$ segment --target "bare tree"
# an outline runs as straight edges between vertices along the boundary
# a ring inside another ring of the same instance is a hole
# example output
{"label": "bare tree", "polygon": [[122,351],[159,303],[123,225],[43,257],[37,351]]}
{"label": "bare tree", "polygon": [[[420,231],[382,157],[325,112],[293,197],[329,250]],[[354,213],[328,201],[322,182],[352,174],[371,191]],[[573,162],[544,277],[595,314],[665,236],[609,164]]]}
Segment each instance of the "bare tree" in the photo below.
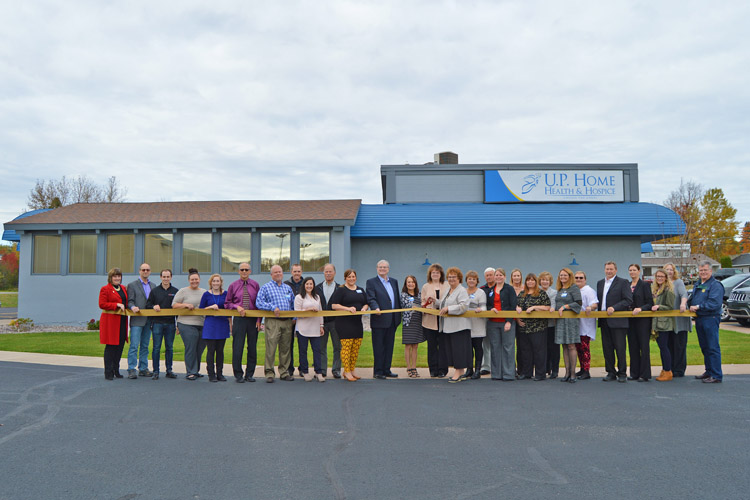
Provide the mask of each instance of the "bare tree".
{"label": "bare tree", "polygon": [[76,178],[72,181],[72,203],[96,203],[102,201],[102,187],[96,184],[85,175],[83,175]]}
{"label": "bare tree", "polygon": [[103,199],[104,202],[113,203],[120,203],[124,201],[127,193],[127,189],[119,185],[119,182],[115,176],[111,176],[108,180],[106,185],[104,186]]}
{"label": "bare tree", "polygon": [[37,180],[29,195],[27,204],[29,209],[55,208],[73,203],[89,203],[108,202],[119,203],[124,201],[127,190],[120,185],[116,177],[110,177],[105,185],[99,185],[84,175],[75,178],[71,181],[64,176],[58,180]]}

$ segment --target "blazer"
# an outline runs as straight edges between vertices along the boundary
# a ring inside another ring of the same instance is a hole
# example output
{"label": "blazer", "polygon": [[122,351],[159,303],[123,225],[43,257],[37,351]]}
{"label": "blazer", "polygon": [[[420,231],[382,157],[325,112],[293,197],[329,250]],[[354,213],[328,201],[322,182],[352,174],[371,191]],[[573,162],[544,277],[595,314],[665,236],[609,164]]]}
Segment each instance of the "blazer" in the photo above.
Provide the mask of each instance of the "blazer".
{"label": "blazer", "polygon": [[[320,299],[322,311],[332,311],[331,304],[326,300],[323,288],[324,281],[316,285],[316,292]],[[324,317],[324,323],[331,323],[335,322],[336,317],[334,316]],[[335,288],[338,288],[340,285],[334,281]],[[334,295],[332,293],[331,297]]]}
{"label": "blazer", "polygon": [[[140,278],[127,285],[128,309],[132,309],[134,306],[141,309],[146,308],[147,302],[147,298],[144,293]],[[149,321],[150,317],[144,317],[130,316],[130,326],[145,326]],[[156,286],[154,283],[149,281],[150,290],[153,290]]]}
{"label": "blazer", "polygon": [[[615,311],[628,311],[633,301],[633,296],[630,287],[630,282],[622,278],[615,276],[606,296],[606,308],[613,307]],[[599,326],[607,325],[611,328],[627,329],[629,326],[629,318],[599,318]],[[597,281],[597,295],[599,306],[603,310],[604,307],[603,294],[605,279]]]}
{"label": "blazer", "polygon": [[[389,282],[393,290],[395,308],[392,304],[389,296],[378,275],[375,277],[367,280],[366,285],[366,294],[368,304],[371,310],[379,309],[383,310],[396,309],[401,309],[400,294],[397,280],[389,276]],[[383,328],[396,327],[401,323],[402,313],[390,313],[381,315],[373,314],[370,317],[370,324],[371,328]]]}
{"label": "blazer", "polygon": [[[462,285],[458,285],[455,290],[451,293],[449,288],[447,295],[440,298],[440,308],[448,307],[448,314],[454,315],[458,315],[462,314],[468,310],[469,302],[469,297],[467,291]],[[466,317],[453,317],[445,316],[440,318],[441,332],[448,334],[471,329],[471,320]]]}
{"label": "blazer", "polygon": [[[119,345],[120,333],[120,324],[123,316],[102,313],[100,319],[100,344]],[[98,301],[100,309],[104,310],[113,311],[117,310],[117,303],[123,303],[119,295],[111,284],[107,284],[101,288]],[[124,305],[128,303],[128,294],[126,288],[121,286],[121,288],[125,294],[126,298]]]}
{"label": "blazer", "polygon": [[639,308],[650,311],[654,303],[653,297],[650,286],[642,279],[639,279],[634,290],[632,291],[633,297],[633,301],[629,309]]}
{"label": "blazer", "polygon": [[[506,311],[515,311],[518,303],[518,298],[513,287],[507,283],[504,283],[500,292],[501,310]],[[495,292],[495,286],[486,290],[487,298],[486,306],[488,311],[490,311],[494,308]]]}

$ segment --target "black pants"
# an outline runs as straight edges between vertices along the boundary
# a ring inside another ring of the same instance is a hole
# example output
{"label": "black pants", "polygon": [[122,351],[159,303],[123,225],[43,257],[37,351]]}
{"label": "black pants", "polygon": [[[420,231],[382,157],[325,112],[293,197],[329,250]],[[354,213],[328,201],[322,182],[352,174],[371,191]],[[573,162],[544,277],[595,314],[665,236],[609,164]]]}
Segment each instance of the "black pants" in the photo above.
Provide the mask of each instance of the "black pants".
{"label": "black pants", "polygon": [[[611,328],[604,322],[601,326],[602,347],[605,360],[605,368],[608,374],[619,377],[626,376],[627,371],[626,348],[626,344],[627,328]],[[617,358],[617,370],[615,370],[615,355]]]}
{"label": "black pants", "polygon": [[109,375],[114,376],[115,372],[119,374],[119,364],[122,354],[126,338],[127,338],[127,327],[126,327],[120,329],[119,341],[119,345],[105,345],[104,354],[104,361],[105,375]]}
{"label": "black pants", "polygon": [[391,368],[395,337],[396,325],[386,328],[372,328],[372,335],[373,357],[374,365],[373,369],[374,375],[385,375],[391,372]]}
{"label": "black pants", "polygon": [[289,375],[293,375],[294,371],[294,348],[296,333],[296,320],[292,326],[293,332],[292,330],[292,335],[290,347],[290,359],[289,363],[287,367],[287,371]]}
{"label": "black pants", "polygon": [[257,364],[257,341],[258,337],[257,322],[257,318],[235,317],[233,320],[232,332],[233,336],[232,345],[232,363],[234,376],[237,378],[242,378],[243,374],[242,358],[246,339],[247,341],[247,361],[246,370],[244,376],[249,377],[254,376],[254,372]]}
{"label": "black pants", "polygon": [[471,330],[467,329],[456,332],[443,334],[445,337],[446,353],[448,360],[448,365],[452,366],[456,369],[464,369],[472,365],[469,361],[472,345],[470,331]]}
{"label": "black pants", "polygon": [[[471,338],[471,350],[469,351],[468,362],[468,368],[469,372],[475,371],[478,372],[481,370],[481,366],[484,353],[483,349],[483,345],[484,337],[479,337],[477,338]],[[472,358],[472,350],[473,352],[473,361]],[[472,366],[474,367],[472,371]]]}
{"label": "black pants", "polygon": [[651,378],[650,345],[649,347],[651,328],[652,322],[652,318],[631,318],[627,336],[628,346],[630,358],[630,376],[633,378],[642,378],[648,380]]}
{"label": "black pants", "polygon": [[540,378],[545,376],[546,368],[547,364],[546,360],[547,356],[547,332],[546,329],[536,333],[525,333],[516,336],[520,361],[522,369],[519,368],[519,374],[530,378],[535,375]]}
{"label": "black pants", "polygon": [[686,330],[670,335],[669,350],[671,355],[673,376],[680,377],[684,376],[687,364],[686,357],[686,351],[688,339],[688,334]]}
{"label": "black pants", "polygon": [[555,326],[547,327],[546,334],[546,372],[557,375],[559,371],[561,345],[555,343]]}
{"label": "black pants", "polygon": [[526,370],[524,363],[525,358],[522,352],[523,349],[530,349],[530,345],[522,346],[522,337],[525,337],[525,328],[516,323],[516,374],[519,375],[524,374]]}
{"label": "black pants", "polygon": [[445,334],[438,331],[427,328],[422,328],[427,342],[427,358],[430,376],[437,376],[439,373],[444,375],[448,373],[448,362],[445,349]]}
{"label": "black pants", "polygon": [[206,360],[207,372],[209,376],[221,375],[223,374],[224,354],[224,350],[226,339],[205,339],[205,342],[207,350],[207,358]]}

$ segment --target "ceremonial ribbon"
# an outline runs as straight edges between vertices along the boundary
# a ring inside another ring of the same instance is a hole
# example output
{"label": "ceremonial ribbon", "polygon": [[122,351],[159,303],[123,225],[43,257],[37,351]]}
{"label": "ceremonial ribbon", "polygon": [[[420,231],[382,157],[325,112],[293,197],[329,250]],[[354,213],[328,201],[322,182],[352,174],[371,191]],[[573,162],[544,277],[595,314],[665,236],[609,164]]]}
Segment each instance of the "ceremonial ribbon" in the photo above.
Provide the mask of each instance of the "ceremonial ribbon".
{"label": "ceremonial ribbon", "polygon": [[[182,309],[162,309],[158,312],[152,309],[141,309],[136,313],[129,310],[124,311],[102,311],[105,313],[141,317],[178,316],[217,316],[222,317],[241,316],[237,310],[231,309],[202,309],[196,308],[191,310],[180,308]],[[431,315],[439,315],[439,309],[415,307],[397,309],[383,310],[379,312],[371,310],[354,312],[346,311],[280,311],[278,318],[327,317],[378,314],[399,313],[409,311],[416,311]],[[678,310],[667,310],[663,311],[643,311],[635,316],[632,311],[619,311],[609,314],[605,311],[595,311],[587,313],[575,313],[571,311],[564,311],[561,318],[642,318],[665,317],[696,317],[695,313],[688,311],[683,313]],[[483,312],[468,311],[460,315],[447,315],[451,317],[484,318],[547,319],[560,319],[561,317],[558,311],[534,311],[530,313],[513,311]],[[243,317],[259,317],[274,318],[278,316],[272,311],[254,310],[246,309]]]}

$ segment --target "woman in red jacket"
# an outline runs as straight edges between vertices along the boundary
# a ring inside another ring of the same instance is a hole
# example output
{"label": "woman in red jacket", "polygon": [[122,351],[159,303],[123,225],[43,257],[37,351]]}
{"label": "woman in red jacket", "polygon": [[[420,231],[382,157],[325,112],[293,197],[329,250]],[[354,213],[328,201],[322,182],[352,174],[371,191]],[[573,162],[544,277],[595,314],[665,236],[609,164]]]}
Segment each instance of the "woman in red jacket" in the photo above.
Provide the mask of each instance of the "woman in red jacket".
{"label": "woman in red jacket", "polygon": [[[127,340],[127,330],[128,320],[126,315],[118,315],[102,313],[100,319],[100,343],[105,344],[104,355],[105,378],[112,381],[115,377],[123,378],[119,371],[119,366],[124,345]],[[108,284],[101,288],[99,296],[99,308],[106,311],[125,311],[125,304],[127,304],[127,297],[126,288],[121,286],[122,278],[122,271],[118,268],[112,268],[108,274]]]}

